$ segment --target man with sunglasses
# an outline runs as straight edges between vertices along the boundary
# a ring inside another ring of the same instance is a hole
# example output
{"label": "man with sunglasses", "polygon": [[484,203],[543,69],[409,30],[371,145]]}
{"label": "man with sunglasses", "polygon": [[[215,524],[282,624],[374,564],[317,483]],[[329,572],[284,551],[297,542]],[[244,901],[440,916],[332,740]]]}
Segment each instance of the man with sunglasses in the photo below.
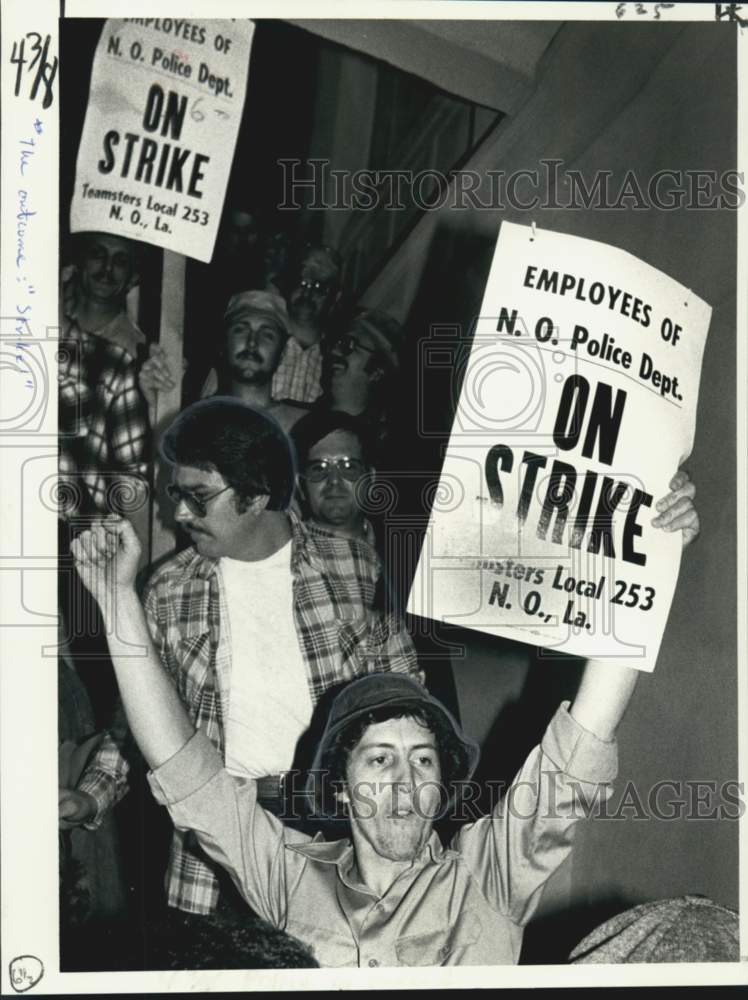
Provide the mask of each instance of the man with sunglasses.
{"label": "man with sunglasses", "polygon": [[[232,773],[257,779],[261,802],[277,814],[289,816],[290,768],[305,763],[296,746],[309,726],[316,703],[330,690],[357,676],[384,670],[420,676],[411,639],[395,621],[374,611],[380,563],[371,547],[356,539],[337,536],[287,514],[294,485],[294,460],[291,443],[274,420],[234,398],[212,397],[187,408],[167,431],[161,443],[162,456],[174,469],[169,495],[176,504],[175,518],[191,538],[194,546],[171,558],[149,581],[144,600],[149,629],[162,663],[170,674],[194,725],[204,730]],[[195,913],[212,913],[221,894],[215,868],[181,833],[175,833],[166,888],[170,905]]]}
{"label": "man with sunglasses", "polygon": [[291,432],[299,463],[298,490],[303,512],[319,526],[336,534],[374,544],[374,532],[361,507],[363,499],[361,491],[365,484],[365,479],[373,473],[370,441],[364,425],[355,417],[343,412],[320,409],[301,418]]}
{"label": "man with sunglasses", "polygon": [[343,411],[357,417],[364,423],[376,446],[381,449],[388,436],[391,409],[396,398],[396,382],[400,371],[399,354],[403,333],[400,324],[388,314],[379,310],[359,308],[351,315],[342,318],[325,345],[322,374],[323,395],[316,407]]}
{"label": "man with sunglasses", "polygon": [[283,357],[273,380],[272,392],[275,399],[308,404],[314,402],[321,394],[322,355],[321,346],[323,338],[327,333],[332,314],[340,299],[342,263],[339,254],[331,248],[323,245],[307,244],[300,252],[291,266],[285,295],[291,322],[291,333]]}

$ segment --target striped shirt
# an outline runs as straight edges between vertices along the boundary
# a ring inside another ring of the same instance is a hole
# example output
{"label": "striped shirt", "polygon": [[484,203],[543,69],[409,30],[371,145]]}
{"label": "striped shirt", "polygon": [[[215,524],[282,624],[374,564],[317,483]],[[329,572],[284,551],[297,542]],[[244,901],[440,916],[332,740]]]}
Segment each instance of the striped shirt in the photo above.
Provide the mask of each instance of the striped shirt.
{"label": "striped shirt", "polygon": [[291,335],[288,340],[279,364],[272,381],[272,397],[276,400],[286,400],[299,403],[312,403],[321,395],[322,355],[319,342],[305,348]]}
{"label": "striped shirt", "polygon": [[[401,620],[375,611],[381,566],[376,552],[366,543],[335,536],[291,515],[292,543],[291,564],[294,592],[294,619],[313,706],[331,688],[365,674],[392,670],[419,675],[414,646]],[[146,589],[145,609],[151,635],[162,663],[171,676],[194,725],[202,729],[223,757],[225,749],[225,724],[231,680],[231,647],[225,591],[217,559],[202,557],[192,547],[178,554],[154,574]],[[167,880],[168,904],[195,913],[210,913],[216,908],[219,892],[214,866],[200,850],[192,836],[175,831]]]}

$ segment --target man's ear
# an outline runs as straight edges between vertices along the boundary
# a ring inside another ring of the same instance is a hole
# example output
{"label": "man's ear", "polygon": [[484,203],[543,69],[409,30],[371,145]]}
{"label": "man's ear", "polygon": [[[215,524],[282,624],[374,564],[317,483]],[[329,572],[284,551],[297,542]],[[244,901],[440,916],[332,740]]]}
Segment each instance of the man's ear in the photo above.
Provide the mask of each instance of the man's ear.
{"label": "man's ear", "polygon": [[236,509],[238,513],[242,514],[251,510],[256,516],[266,509],[270,499],[270,494],[266,495],[260,495],[250,499],[239,497],[235,498]]}
{"label": "man's ear", "polygon": [[371,367],[368,372],[370,382],[377,383],[381,381],[384,376],[384,369],[381,365],[377,364]]}

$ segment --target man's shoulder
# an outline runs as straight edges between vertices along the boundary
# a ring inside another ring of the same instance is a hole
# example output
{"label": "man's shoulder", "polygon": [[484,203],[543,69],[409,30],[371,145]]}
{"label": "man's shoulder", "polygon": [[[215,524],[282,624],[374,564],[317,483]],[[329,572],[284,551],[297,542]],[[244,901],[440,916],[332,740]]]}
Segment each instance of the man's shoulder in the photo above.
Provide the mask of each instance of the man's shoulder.
{"label": "man's shoulder", "polygon": [[96,331],[99,336],[122,348],[132,357],[133,361],[137,358],[139,346],[145,343],[146,337],[124,310],[119,313],[105,326]]}
{"label": "man's shoulder", "polygon": [[106,344],[109,348],[111,356],[122,357],[126,364],[136,365],[139,347],[147,341],[145,335],[123,309],[109,321],[95,330],[85,329],[81,326],[77,309],[74,307],[64,313],[61,323],[64,338],[69,339],[74,337],[84,344],[94,345],[103,351]]}
{"label": "man's shoulder", "polygon": [[190,547],[172,556],[153,571],[146,584],[146,594],[177,588],[197,579],[207,580],[215,570],[217,564],[215,560],[206,558],[200,555],[194,547]]}
{"label": "man's shoulder", "polygon": [[317,569],[324,577],[336,576],[351,579],[366,580],[375,585],[382,574],[382,566],[380,558],[375,548],[363,539],[353,539],[330,532],[308,520],[297,522],[303,541],[308,563]]}
{"label": "man's shoulder", "polygon": [[350,538],[333,532],[308,519],[295,519],[298,527],[308,545],[325,552],[343,557],[358,557],[368,561],[377,562],[379,557],[373,545],[368,540]]}
{"label": "man's shoulder", "polygon": [[287,402],[280,400],[274,402],[268,411],[277,421],[283,430],[288,433],[298,420],[309,412],[309,408],[292,402]]}

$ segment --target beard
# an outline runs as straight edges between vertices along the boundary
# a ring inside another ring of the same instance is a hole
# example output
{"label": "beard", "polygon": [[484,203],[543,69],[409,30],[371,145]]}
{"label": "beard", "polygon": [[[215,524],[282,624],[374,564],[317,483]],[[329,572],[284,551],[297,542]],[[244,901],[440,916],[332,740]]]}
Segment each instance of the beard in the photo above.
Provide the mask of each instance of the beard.
{"label": "beard", "polygon": [[234,363],[227,366],[228,381],[235,382],[245,385],[262,386],[268,384],[272,379],[273,373],[265,369],[259,369],[255,367],[248,368],[245,364],[239,363]]}

